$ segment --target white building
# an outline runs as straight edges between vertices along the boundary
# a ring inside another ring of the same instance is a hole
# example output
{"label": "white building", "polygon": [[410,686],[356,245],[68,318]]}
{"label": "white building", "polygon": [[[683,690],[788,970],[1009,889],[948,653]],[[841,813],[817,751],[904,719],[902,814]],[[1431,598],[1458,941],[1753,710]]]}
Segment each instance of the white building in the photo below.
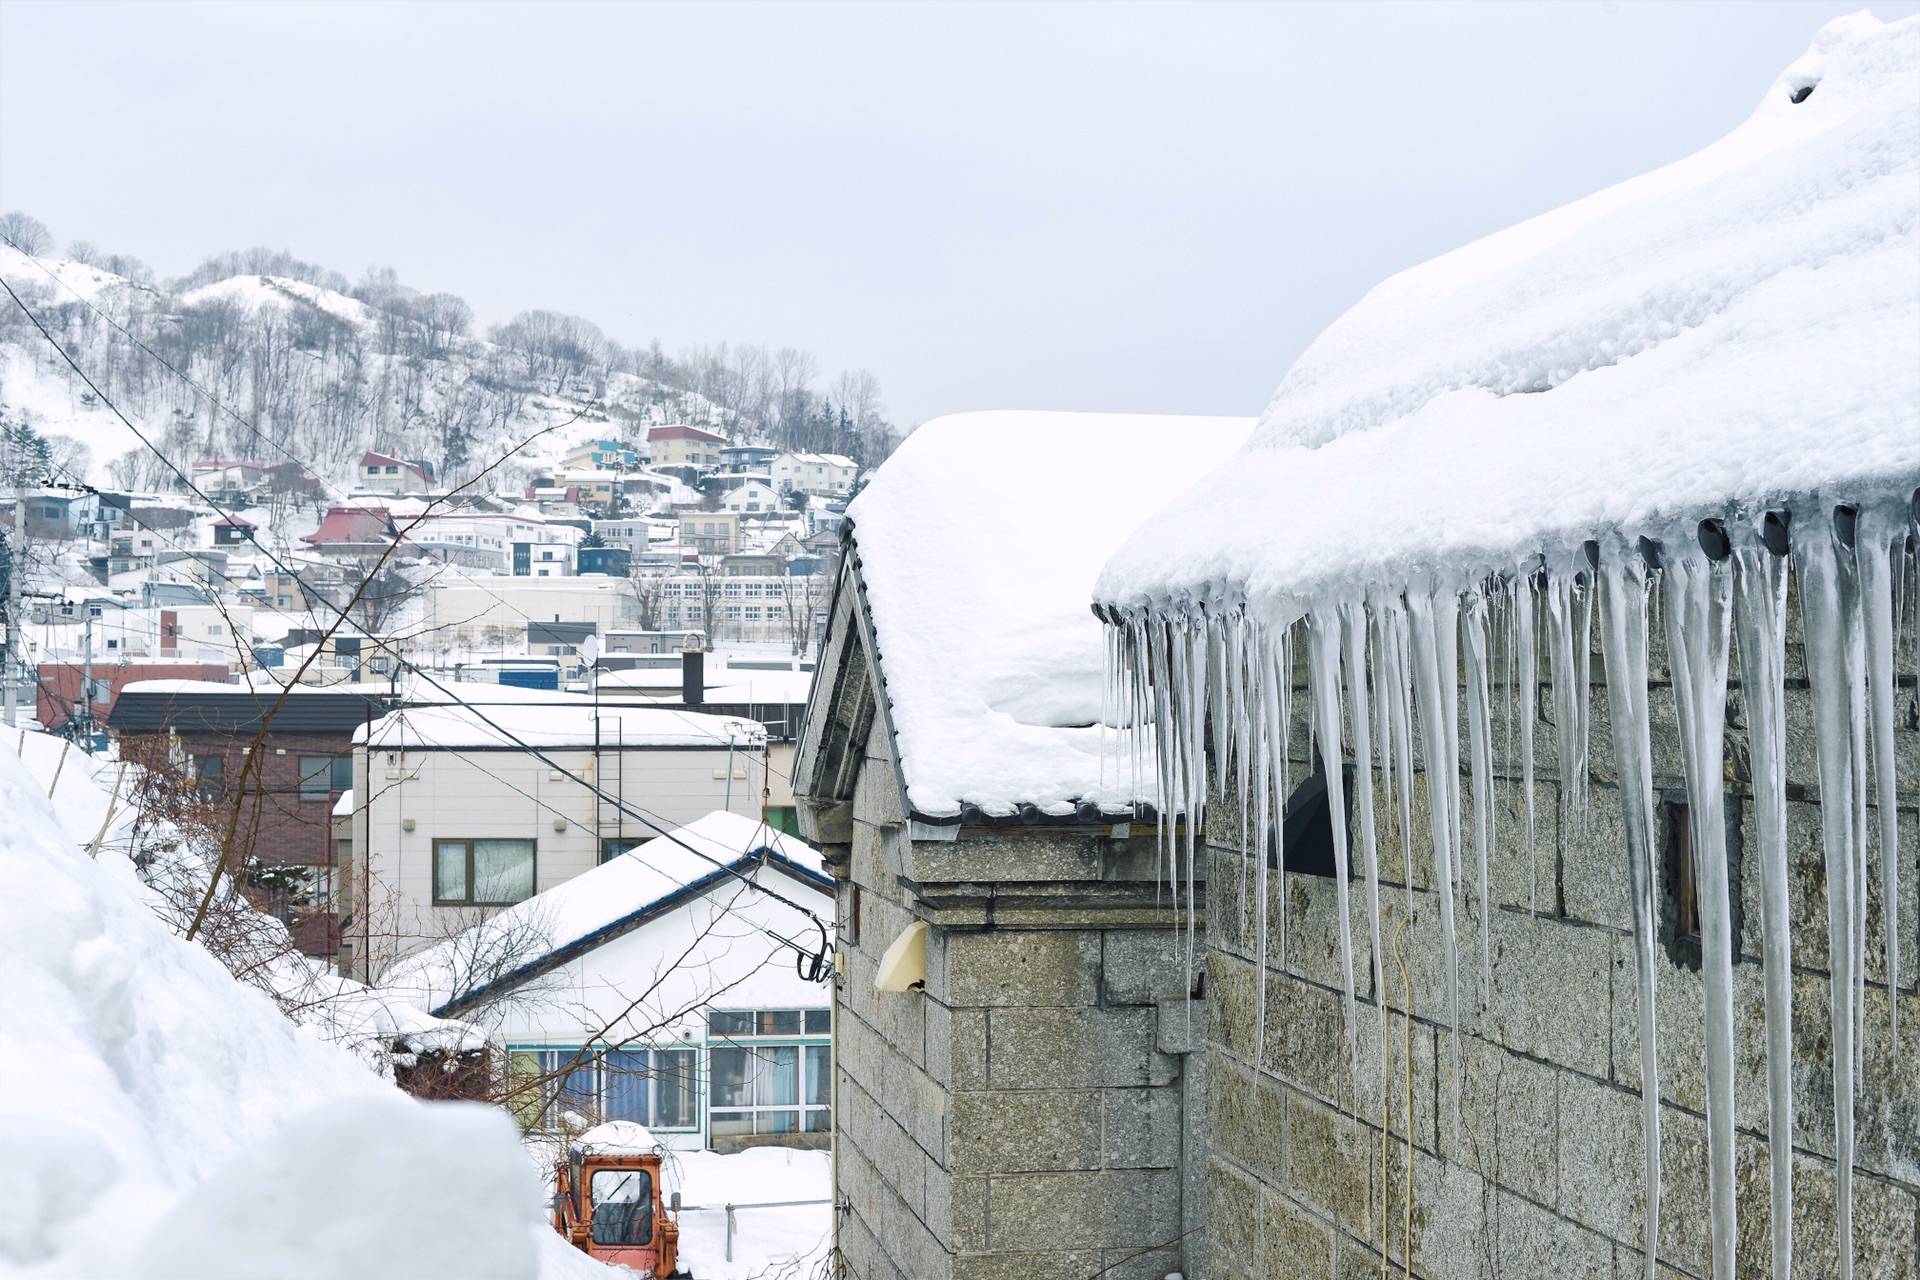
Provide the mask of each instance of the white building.
{"label": "white building", "polygon": [[631,580],[597,575],[586,578],[554,576],[459,576],[446,574],[424,590],[424,633],[444,642],[471,643],[504,633],[523,633],[528,621],[591,622],[603,633],[614,628],[633,626],[637,618],[637,598]]}
{"label": "white building", "polygon": [[786,506],[779,494],[765,477],[728,477],[740,481],[728,487],[721,501],[724,509],[735,512],[776,512],[785,510]]}
{"label": "white building", "polygon": [[826,962],[820,950],[832,926],[834,903],[816,850],[747,817],[717,811],[504,911],[466,933],[401,962],[386,980],[421,1004],[474,1023],[507,1052],[511,1070],[531,1083],[514,1108],[534,1128],[556,1129],[563,1110],[592,1119],[637,1121],[676,1149],[737,1146],[742,1139],[791,1135],[795,1143],[813,1145],[831,1128],[829,995],[824,984],[801,977],[801,968]]}
{"label": "white building", "polygon": [[[396,958],[461,931],[495,909],[529,899],[670,828],[723,808],[758,820],[765,781],[764,728],[745,719],[625,706],[602,708],[577,698],[566,703],[407,707],[355,732],[351,876],[357,923],[347,931],[357,971],[379,972]],[[529,753],[535,747],[551,764]]]}
{"label": "white building", "polygon": [[782,492],[796,491],[822,497],[843,497],[850,493],[858,474],[858,466],[852,459],[839,455],[799,452],[779,454],[772,462],[771,473],[775,487]]}
{"label": "white building", "polygon": [[660,578],[653,620],[655,629],[701,631],[716,639],[751,644],[788,644],[796,634],[811,639],[815,613],[825,609],[831,584],[819,577],[761,576],[731,576],[684,574]]}

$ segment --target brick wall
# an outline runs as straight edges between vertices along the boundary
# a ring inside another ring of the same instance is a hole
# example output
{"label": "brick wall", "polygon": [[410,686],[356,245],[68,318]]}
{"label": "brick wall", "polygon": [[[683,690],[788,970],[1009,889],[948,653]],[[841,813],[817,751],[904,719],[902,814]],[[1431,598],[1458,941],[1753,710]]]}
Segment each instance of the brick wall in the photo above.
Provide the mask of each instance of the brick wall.
{"label": "brick wall", "polygon": [[[1334,881],[1301,875],[1271,877],[1264,1041],[1256,1045],[1260,992],[1250,884],[1244,895],[1237,837],[1215,822],[1210,876],[1207,1231],[1211,1278],[1379,1275],[1383,1225],[1395,1274],[1405,1261],[1409,1192],[1413,1273],[1432,1277],[1640,1275],[1643,1182],[1634,958],[1626,900],[1626,862],[1603,685],[1593,688],[1592,801],[1584,813],[1568,811],[1558,794],[1546,686],[1518,691],[1516,715],[1534,714],[1538,772],[1535,840],[1529,848],[1517,804],[1519,767],[1498,740],[1497,838],[1491,861],[1490,988],[1484,988],[1477,884],[1457,896],[1462,1022],[1461,1125],[1454,1120],[1452,1054],[1423,779],[1416,779],[1410,887],[1397,830],[1381,836],[1391,1055],[1383,1082],[1380,993],[1373,988],[1362,882],[1354,881],[1351,910],[1359,1024],[1357,1076],[1344,1029]],[[1915,994],[1916,782],[1920,782],[1920,718],[1910,666],[1899,689],[1903,958],[1899,1046],[1890,1043],[1876,843],[1867,903],[1868,975],[1854,1208],[1857,1277],[1914,1277],[1920,1245],[1920,997]],[[1789,652],[1790,875],[1793,895],[1796,1275],[1837,1275],[1824,868],[1804,666]],[[1657,953],[1664,1185],[1659,1254],[1663,1276],[1708,1276],[1703,990],[1698,971],[1664,943]],[[1768,1162],[1757,868],[1746,858],[1736,885],[1743,907],[1735,975],[1739,1275],[1770,1274]],[[1683,787],[1664,651],[1655,642],[1652,698],[1655,792]],[[1729,725],[1729,803],[1738,806],[1741,847],[1757,849],[1742,724]],[[1306,774],[1304,723],[1293,734],[1300,775]],[[1390,945],[1403,922],[1404,983]],[[1507,697],[1495,689],[1496,740]],[[1376,813],[1393,813],[1376,788]]]}

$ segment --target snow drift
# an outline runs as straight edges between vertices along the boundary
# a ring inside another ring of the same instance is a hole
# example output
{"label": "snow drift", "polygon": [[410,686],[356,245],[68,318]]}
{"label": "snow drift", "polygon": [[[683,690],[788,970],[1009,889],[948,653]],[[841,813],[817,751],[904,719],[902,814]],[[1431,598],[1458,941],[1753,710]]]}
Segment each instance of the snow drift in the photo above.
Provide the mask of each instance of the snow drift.
{"label": "snow drift", "polygon": [[0,1274],[28,1276],[534,1276],[543,1251],[564,1247],[538,1222],[538,1184],[505,1116],[481,1107],[415,1104],[341,1049],[290,1023],[264,994],[242,987],[205,951],[174,936],[152,912],[131,863],[107,849],[91,860],[85,849],[106,806],[77,760],[64,765],[59,815],[46,797],[48,779],[35,777],[11,748],[0,751],[0,883],[0,1190]]}

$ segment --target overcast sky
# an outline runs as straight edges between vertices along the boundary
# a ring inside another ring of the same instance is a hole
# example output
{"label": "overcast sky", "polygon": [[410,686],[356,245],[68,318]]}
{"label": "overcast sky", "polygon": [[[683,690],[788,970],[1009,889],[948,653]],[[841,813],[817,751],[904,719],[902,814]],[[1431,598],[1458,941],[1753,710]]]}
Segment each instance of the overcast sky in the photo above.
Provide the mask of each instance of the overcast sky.
{"label": "overcast sky", "polygon": [[[34,213],[56,236],[142,257],[166,277],[219,250],[267,244],[348,273],[390,264],[414,287],[463,294],[485,324],[535,306],[582,314],[626,344],[741,341],[811,348],[826,370],[871,368],[903,426],[955,410],[1010,407],[1253,414],[1312,337],[1385,275],[1704,146],[1737,124],[1822,24],[1858,2],[1236,5],[289,5],[49,4],[0,2],[0,207]],[[1883,19],[1915,12],[1910,1],[1874,6]]]}

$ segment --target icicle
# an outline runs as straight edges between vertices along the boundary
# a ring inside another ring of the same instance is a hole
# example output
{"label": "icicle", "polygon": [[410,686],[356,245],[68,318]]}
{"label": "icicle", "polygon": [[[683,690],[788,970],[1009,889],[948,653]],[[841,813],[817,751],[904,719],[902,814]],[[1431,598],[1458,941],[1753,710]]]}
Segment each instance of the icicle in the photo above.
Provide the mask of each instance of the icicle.
{"label": "icicle", "polygon": [[[1283,847],[1277,831],[1284,819],[1286,731],[1287,705],[1282,681],[1284,632],[1279,636],[1265,636],[1262,643],[1260,692],[1264,717],[1269,727],[1266,757],[1270,780],[1277,780],[1278,793],[1262,790],[1262,803],[1267,805],[1269,794],[1274,796],[1270,812],[1270,824],[1263,821],[1260,836],[1260,851],[1256,866],[1256,916],[1258,980],[1259,987],[1254,1061],[1258,1064],[1263,1051],[1268,968],[1267,959],[1269,886],[1268,867],[1268,840],[1272,840],[1276,861],[1282,856]],[[1284,867],[1281,863],[1282,917],[1284,922]]]}
{"label": "icicle", "polygon": [[1556,749],[1559,767],[1563,821],[1584,809],[1586,776],[1585,737],[1580,730],[1585,696],[1575,644],[1575,603],[1571,578],[1564,573],[1550,572],[1547,585],[1549,661]]}
{"label": "icicle", "polygon": [[1433,616],[1436,659],[1444,697],[1440,708],[1445,732],[1445,757],[1441,763],[1448,783],[1449,798],[1448,815],[1451,825],[1451,848],[1453,855],[1454,887],[1457,893],[1464,873],[1463,861],[1459,712],[1458,596],[1453,591],[1440,591],[1433,595]]}
{"label": "icicle", "polygon": [[1736,1231],[1733,1066],[1733,945],[1727,859],[1724,787],[1724,751],[1731,574],[1695,553],[1675,558],[1665,569],[1667,635],[1689,803],[1688,814],[1701,924],[1705,1010],[1710,1213],[1714,1280],[1733,1280]]}
{"label": "icicle", "polygon": [[[1375,996],[1382,1013],[1382,1070],[1387,1062],[1385,981],[1380,922],[1377,845],[1373,789],[1372,728],[1369,723],[1367,642],[1368,620],[1364,606],[1356,602],[1342,606],[1348,687],[1351,709],[1357,822],[1360,833]],[[1381,1126],[1387,1127],[1384,1111]]]}
{"label": "icicle", "polygon": [[[1280,629],[1278,637],[1276,683],[1280,729],[1277,754],[1279,786],[1274,813],[1276,826],[1283,829],[1287,803],[1291,796],[1290,767],[1290,744],[1292,713],[1294,663],[1293,648],[1293,629],[1290,623]],[[1288,930],[1289,916],[1284,874],[1284,842],[1276,835],[1276,856],[1281,876],[1279,935],[1279,963],[1284,968],[1287,962],[1289,934]]]}
{"label": "icicle", "polygon": [[1482,926],[1483,958],[1481,1008],[1490,1007],[1492,996],[1490,937],[1489,846],[1491,837],[1491,797],[1492,773],[1489,695],[1488,622],[1484,596],[1476,591],[1470,598],[1465,618],[1470,765],[1472,774],[1475,837],[1478,868],[1479,911]]}
{"label": "icicle", "polygon": [[1402,781],[1398,797],[1400,834],[1403,848],[1403,883],[1406,892],[1408,921],[1414,918],[1414,880],[1411,860],[1412,826],[1411,815],[1413,782],[1412,683],[1407,616],[1403,598],[1393,597],[1378,604],[1383,622],[1383,651],[1389,672],[1385,688],[1392,728],[1392,748]]}
{"label": "icicle", "polygon": [[1409,591],[1407,599],[1413,673],[1417,694],[1430,808],[1430,825],[1434,849],[1434,890],[1440,907],[1449,1007],[1455,1135],[1458,1144],[1461,1120],[1461,1074],[1458,960],[1452,887],[1454,883],[1452,832],[1458,828],[1451,812],[1453,791],[1448,782],[1449,763],[1457,779],[1457,757],[1450,752],[1445,728],[1457,699],[1453,672],[1441,670],[1442,643],[1437,615],[1451,622],[1455,613],[1451,593]]}
{"label": "icicle", "polygon": [[1371,701],[1375,720],[1371,739],[1379,744],[1378,765],[1381,776],[1381,794],[1385,803],[1388,823],[1393,822],[1394,790],[1395,781],[1392,758],[1389,703],[1390,698],[1385,691],[1389,678],[1386,619],[1369,601],[1360,614],[1368,623],[1367,643],[1373,656],[1370,668],[1377,689]]}
{"label": "icicle", "polygon": [[1736,624],[1758,840],[1757,861],[1760,888],[1771,1186],[1773,1280],[1791,1280],[1792,1202],[1794,1106],[1792,1092],[1792,988],[1786,794],[1784,685],[1786,610],[1786,580],[1783,561],[1761,547],[1743,547],[1735,550]]}
{"label": "icicle", "polygon": [[[1605,666],[1628,855],[1628,887],[1635,945],[1645,1181],[1644,1274],[1650,1280],[1655,1276],[1661,1199],[1660,1104],[1655,1009],[1656,983],[1651,845],[1653,793],[1648,715],[1647,592],[1645,565],[1637,556],[1605,567],[1603,606],[1607,659]],[[1549,576],[1548,595],[1554,626],[1556,720],[1566,720],[1559,688],[1561,673],[1571,674],[1571,654],[1564,653],[1563,638],[1570,632],[1565,579]],[[1568,733],[1556,723],[1562,745],[1564,778]]]}
{"label": "icicle", "polygon": [[1358,1074],[1356,999],[1352,959],[1348,848],[1342,738],[1341,670],[1342,630],[1340,611],[1330,606],[1313,611],[1308,620],[1310,690],[1319,727],[1320,758],[1325,775],[1333,848],[1346,1030],[1356,1078]]}
{"label": "icicle", "polygon": [[1862,511],[1857,528],[1856,557],[1859,575],[1873,758],[1873,776],[1879,831],[1883,926],[1891,1042],[1898,1045],[1899,932],[1898,834],[1894,726],[1896,684],[1893,664],[1895,608],[1891,560],[1896,539],[1904,542],[1904,522],[1888,518],[1883,512]]}
{"label": "icicle", "polygon": [[1794,541],[1803,617],[1805,655],[1812,698],[1823,839],[1827,878],[1835,1146],[1841,1280],[1851,1277],[1853,1255],[1851,1209],[1854,1139],[1855,1027],[1855,896],[1859,891],[1854,841],[1857,829],[1852,810],[1854,725],[1848,615],[1852,613],[1851,583],[1845,580],[1832,537],[1817,527]]}
{"label": "icicle", "polygon": [[1536,618],[1539,603],[1534,576],[1515,582],[1515,659],[1522,691],[1521,730],[1522,785],[1530,877],[1530,911],[1538,915],[1537,891],[1538,875],[1536,836],[1534,724],[1538,713],[1538,659],[1536,647]]}

